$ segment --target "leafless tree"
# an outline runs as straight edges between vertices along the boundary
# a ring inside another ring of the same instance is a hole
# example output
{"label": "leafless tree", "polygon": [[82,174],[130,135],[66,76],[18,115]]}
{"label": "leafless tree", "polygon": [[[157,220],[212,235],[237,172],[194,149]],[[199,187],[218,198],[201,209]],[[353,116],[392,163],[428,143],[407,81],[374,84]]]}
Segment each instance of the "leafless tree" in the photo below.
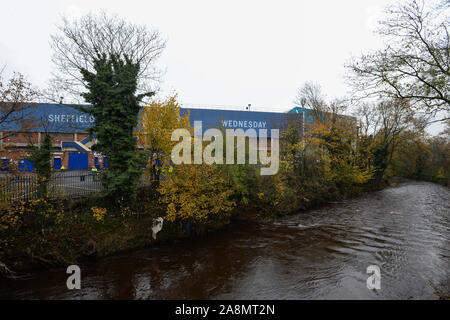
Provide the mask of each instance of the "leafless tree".
{"label": "leafless tree", "polygon": [[415,118],[415,113],[407,99],[401,99],[395,98],[382,100],[375,104],[365,103],[360,105],[355,113],[359,121],[359,128],[360,136],[367,146],[371,145],[373,149],[372,153],[376,154],[378,168],[376,178],[381,180],[385,171],[392,161],[392,157],[400,141],[401,134],[408,130],[416,129],[420,130],[424,129],[423,124],[419,118]]}
{"label": "leafless tree", "polygon": [[84,82],[80,72],[82,68],[92,71],[94,58],[102,54],[109,56],[114,54],[122,57],[127,56],[134,62],[140,63],[140,71],[138,81],[138,88],[140,92],[149,92],[154,90],[158,83],[161,73],[155,68],[155,61],[161,54],[166,44],[157,30],[149,30],[146,26],[132,23],[116,15],[108,15],[105,11],[98,14],[88,14],[77,19],[70,20],[66,17],[62,17],[62,23],[58,27],[58,31],[51,36],[51,46],[53,50],[52,61],[55,67],[49,88],[46,92],[48,98],[58,102],[62,99],[75,103],[83,102],[80,94],[85,91]]}
{"label": "leafless tree", "polygon": [[322,91],[321,87],[318,83],[310,82],[305,82],[298,90],[297,94],[293,101],[296,106],[308,109],[310,109],[314,118],[318,121],[323,120],[323,114],[326,110],[326,105],[325,96]]}
{"label": "leafless tree", "polygon": [[296,96],[293,101],[296,106],[307,108],[314,110],[321,110],[326,104],[325,100],[325,96],[323,93],[320,85],[316,83],[312,82],[306,82],[299,88]]}
{"label": "leafless tree", "polygon": [[299,88],[296,96],[293,101],[295,105],[303,108],[310,109],[311,113],[315,120],[324,123],[334,122],[346,119],[345,121],[349,120],[354,121],[349,117],[345,117],[341,116],[347,111],[350,102],[344,98],[336,98],[327,103],[325,94],[324,94],[320,85],[313,82],[306,82]]}
{"label": "leafless tree", "polygon": [[4,139],[17,132],[27,131],[34,127],[39,125],[33,115],[33,109],[36,107],[34,102],[39,92],[25,79],[24,75],[16,72],[8,79],[4,81],[2,76],[3,68],[0,73],[0,129],[3,133],[0,139]]}
{"label": "leafless tree", "polygon": [[403,99],[388,99],[377,102],[376,104],[366,103],[361,104],[353,114],[358,117],[360,130],[363,136],[374,136],[382,134],[384,139],[392,139],[415,122],[414,113],[408,101]]}
{"label": "leafless tree", "polygon": [[439,6],[419,0],[411,0],[407,3],[400,3],[387,8],[387,18],[381,22],[378,32],[387,42],[386,47],[382,50],[353,59],[347,66],[349,70],[348,78],[349,82],[354,88],[356,97],[376,96],[383,99],[388,98],[408,99],[413,107],[433,115],[440,111],[450,112],[450,53],[449,44],[450,40],[449,31],[450,21],[449,17],[450,1],[442,1]]}
{"label": "leafless tree", "polygon": [[373,133],[378,131],[379,126],[380,122],[380,117],[378,116],[376,104],[367,102],[362,102],[357,108],[353,114],[358,118],[360,131],[363,136],[368,136]]}
{"label": "leafless tree", "polygon": [[353,116],[347,114],[348,112],[350,101],[345,98],[335,98],[323,107],[322,111],[323,115],[322,116],[324,119],[324,123],[339,124],[344,127],[349,128],[354,128],[356,131],[357,123],[357,118]]}
{"label": "leafless tree", "polygon": [[378,102],[376,111],[377,111],[376,115],[379,117],[380,127],[379,133],[380,133],[387,139],[394,140],[396,136],[411,125],[414,118],[414,114],[408,101],[400,99],[395,99]]}

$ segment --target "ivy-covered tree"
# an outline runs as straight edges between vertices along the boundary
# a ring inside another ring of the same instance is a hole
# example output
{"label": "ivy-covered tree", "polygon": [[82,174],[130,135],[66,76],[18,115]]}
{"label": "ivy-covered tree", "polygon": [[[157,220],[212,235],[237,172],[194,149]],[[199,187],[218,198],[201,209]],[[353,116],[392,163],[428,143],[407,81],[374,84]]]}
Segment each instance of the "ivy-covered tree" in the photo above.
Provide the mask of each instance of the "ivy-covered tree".
{"label": "ivy-covered tree", "polygon": [[116,203],[121,202],[125,204],[129,203],[135,196],[141,172],[141,168],[145,160],[143,154],[139,153],[136,146],[137,142],[133,131],[137,125],[141,99],[146,96],[150,96],[155,93],[147,93],[136,95],[137,83],[140,67],[139,63],[133,61],[127,56],[109,55],[104,54],[97,56],[94,60],[94,72],[85,69],[81,70],[88,92],[82,95],[86,101],[91,103],[92,107],[82,109],[87,113],[95,117],[94,126],[90,128],[90,134],[95,134],[98,140],[97,149],[108,157],[108,170],[101,176],[107,198]]}
{"label": "ivy-covered tree", "polygon": [[38,176],[38,197],[43,198],[47,196],[47,188],[51,175],[51,164],[50,166],[51,158],[51,152],[52,146],[50,134],[46,133],[43,141],[40,146],[33,146],[31,147],[33,154],[27,159],[33,163],[35,168]]}

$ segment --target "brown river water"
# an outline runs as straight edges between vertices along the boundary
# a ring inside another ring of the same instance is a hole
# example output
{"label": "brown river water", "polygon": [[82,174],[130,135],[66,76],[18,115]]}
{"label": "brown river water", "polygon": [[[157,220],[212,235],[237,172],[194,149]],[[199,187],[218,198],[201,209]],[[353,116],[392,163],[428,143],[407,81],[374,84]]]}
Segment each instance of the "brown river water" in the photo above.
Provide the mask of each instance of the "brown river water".
{"label": "brown river water", "polygon": [[[53,270],[32,274],[22,280],[0,279],[0,298],[7,299],[438,299],[435,288],[439,288],[448,296],[450,291],[450,189],[434,184],[423,182],[408,182],[395,187],[368,194],[364,196],[278,219],[274,223],[261,224],[235,223],[215,233],[181,242],[115,255],[81,268],[81,290],[68,290],[66,286],[67,275],[64,269]],[[381,273],[380,290],[369,290],[366,283],[368,276],[366,270],[369,265],[378,265]]]}

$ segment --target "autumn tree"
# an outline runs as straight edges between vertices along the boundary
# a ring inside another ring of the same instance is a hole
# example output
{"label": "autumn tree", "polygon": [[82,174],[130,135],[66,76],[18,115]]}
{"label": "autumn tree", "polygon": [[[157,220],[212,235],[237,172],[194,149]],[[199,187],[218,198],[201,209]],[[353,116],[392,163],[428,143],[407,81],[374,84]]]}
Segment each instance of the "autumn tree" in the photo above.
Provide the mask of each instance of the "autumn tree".
{"label": "autumn tree", "polygon": [[431,164],[432,153],[429,147],[429,141],[425,134],[416,132],[413,130],[404,131],[399,138],[398,145],[392,157],[391,174],[394,175],[418,179],[424,179]]}
{"label": "autumn tree", "polygon": [[414,116],[415,114],[408,100],[402,99],[388,99],[380,101],[374,105],[369,105],[365,104],[359,107],[356,114],[360,120],[359,125],[358,155],[360,164],[368,168],[373,167],[375,171],[375,177],[376,181],[380,182],[392,161],[392,158],[401,140],[401,135],[415,124],[416,120]]}
{"label": "autumn tree", "polygon": [[309,129],[306,132],[305,141],[310,153],[315,157],[323,168],[324,173],[337,188],[350,188],[355,184],[361,184],[369,181],[372,177],[372,170],[360,166],[356,158],[357,138],[357,123],[355,118],[341,115],[330,112],[326,112],[322,118],[321,116],[322,121],[316,121],[309,125]]}
{"label": "autumn tree", "polygon": [[325,95],[322,90],[321,86],[317,83],[309,81],[303,84],[298,90],[293,102],[296,106],[309,109],[311,110],[313,114],[317,115],[321,114],[326,105],[326,99]]}
{"label": "autumn tree", "polygon": [[218,218],[219,215],[228,215],[234,207],[235,203],[231,198],[233,191],[232,186],[230,181],[216,165],[199,164],[201,165],[182,164],[176,166],[174,172],[161,182],[160,188],[158,189],[161,195],[160,201],[167,206],[166,217],[169,221],[181,220],[197,223],[203,223],[210,219]]}
{"label": "autumn tree", "polygon": [[398,145],[393,155],[391,174],[409,178],[433,181],[449,185],[450,181],[450,137],[444,133],[434,136],[429,136],[423,129],[413,126],[400,134]]}
{"label": "autumn tree", "polygon": [[390,98],[408,100],[411,105],[434,116],[438,112],[442,111],[448,116],[450,105],[450,83],[449,14],[450,2],[445,1],[439,6],[433,3],[417,0],[412,0],[406,3],[400,3],[389,7],[386,12],[387,16],[381,23],[377,33],[387,41],[384,49],[369,53],[351,61],[347,66],[349,73],[349,81],[355,90],[355,96],[361,98],[367,97]]}
{"label": "autumn tree", "polygon": [[168,167],[170,163],[170,156],[173,147],[177,142],[171,140],[172,132],[176,129],[181,128],[190,129],[189,116],[189,111],[182,115],[180,105],[177,100],[177,96],[175,94],[164,101],[153,101],[149,106],[144,106],[140,114],[139,124],[136,133],[148,156],[149,161],[151,165],[150,168],[151,181],[158,184],[161,171],[154,166],[156,162],[160,163],[161,167]]}
{"label": "autumn tree", "polygon": [[6,82],[2,77],[2,72],[0,72],[0,127],[3,134],[0,138],[0,140],[4,139],[17,132],[27,131],[33,127],[38,125],[37,121],[33,116],[33,109],[36,107],[34,102],[38,95],[37,90],[26,79],[21,73],[14,73]]}
{"label": "autumn tree", "polygon": [[450,119],[446,125],[446,129],[437,136],[430,139],[428,143],[428,147],[432,155],[431,162],[429,166],[428,175],[431,176],[439,182],[444,182],[448,186],[450,186]]}
{"label": "autumn tree", "polygon": [[80,94],[85,92],[85,80],[80,70],[95,71],[95,61],[98,55],[117,56],[122,58],[126,55],[134,63],[138,63],[140,67],[137,76],[137,93],[151,92],[157,84],[161,74],[156,68],[155,63],[165,47],[165,42],[157,30],[151,30],[146,26],[132,23],[116,15],[109,15],[104,12],[97,14],[88,14],[73,20],[64,17],[58,27],[58,31],[51,36],[51,47],[53,51],[52,60],[55,67],[49,90],[47,92],[48,98],[59,102],[61,97],[68,101],[80,102]]}
{"label": "autumn tree", "polygon": [[[352,186],[362,184],[370,180],[373,172],[369,166],[361,166],[357,158],[358,137],[357,122],[356,118],[345,114],[348,108],[348,100],[341,98],[328,101],[319,84],[311,82],[307,82],[300,87],[294,100],[296,105],[306,109],[301,120],[301,125],[292,122],[282,134],[283,138],[283,148],[282,153],[287,161],[288,175],[294,175],[299,182],[299,188],[303,188],[303,186],[314,185],[330,186],[330,192],[334,192],[338,189],[344,190],[348,187],[349,191]],[[305,187],[305,192],[314,186]],[[299,132],[302,138],[298,139]]]}

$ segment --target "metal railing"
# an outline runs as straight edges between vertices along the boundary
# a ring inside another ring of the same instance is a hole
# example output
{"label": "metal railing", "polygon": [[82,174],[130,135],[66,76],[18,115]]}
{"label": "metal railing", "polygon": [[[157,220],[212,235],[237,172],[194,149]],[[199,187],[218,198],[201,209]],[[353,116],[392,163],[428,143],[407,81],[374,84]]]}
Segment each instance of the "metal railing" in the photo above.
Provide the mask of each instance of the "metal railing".
{"label": "metal railing", "polygon": [[38,184],[37,175],[33,174],[23,174],[19,175],[5,174],[0,174],[0,201],[32,200],[37,198],[37,192]]}
{"label": "metal railing", "polygon": [[[53,173],[47,186],[47,196],[50,198],[57,198],[80,197],[92,194],[103,190],[99,175],[94,175],[87,171],[69,171],[67,172],[57,172]],[[39,186],[37,174],[33,173],[14,174],[4,173],[0,175],[0,199],[4,201],[31,200],[38,198],[38,186]]]}
{"label": "metal railing", "polygon": [[[97,173],[92,173],[89,171],[59,171],[53,172],[47,186],[47,197],[52,198],[78,198],[94,194],[99,193],[103,190],[103,186],[101,182],[101,171]],[[0,173],[0,200],[5,201],[24,201],[33,200],[38,198],[38,178],[36,173],[27,173],[16,174],[6,173]],[[141,187],[147,186],[151,184],[151,180],[149,175],[144,172],[142,173],[139,185]]]}
{"label": "metal railing", "polygon": [[100,178],[100,173],[92,173],[88,171],[68,171],[64,172],[55,172],[52,176],[48,185],[48,197],[55,198],[82,197],[103,191],[103,187]]}

